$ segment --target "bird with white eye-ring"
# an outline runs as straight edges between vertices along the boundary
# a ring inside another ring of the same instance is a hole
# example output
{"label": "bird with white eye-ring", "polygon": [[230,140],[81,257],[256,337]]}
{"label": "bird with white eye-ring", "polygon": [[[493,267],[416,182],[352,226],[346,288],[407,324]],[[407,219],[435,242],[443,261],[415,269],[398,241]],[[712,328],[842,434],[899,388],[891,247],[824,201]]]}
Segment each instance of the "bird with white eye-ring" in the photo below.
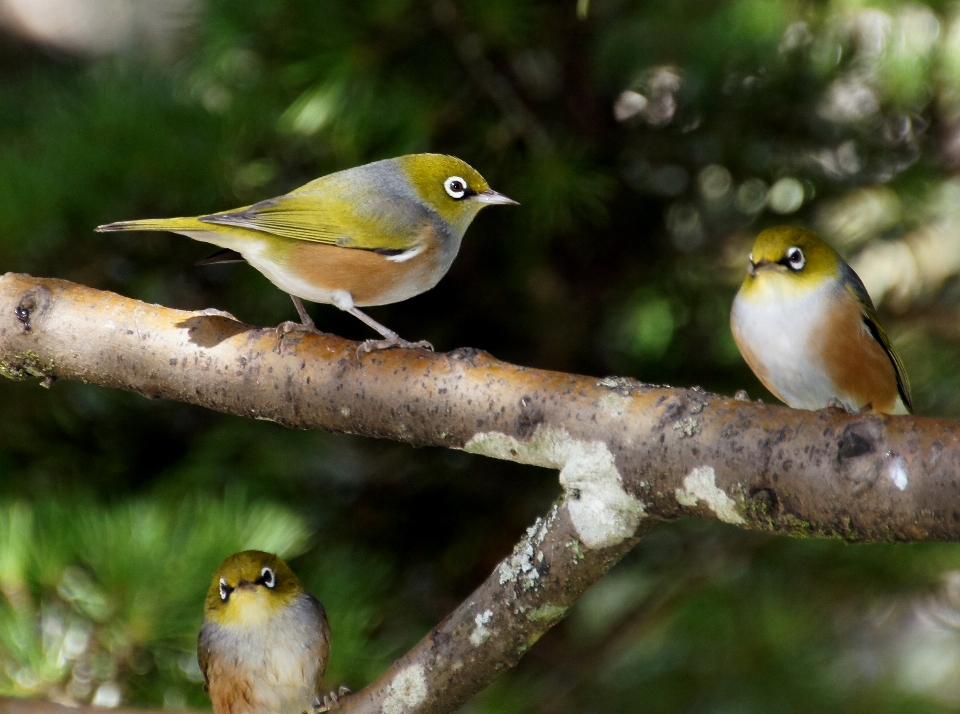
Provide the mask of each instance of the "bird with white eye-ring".
{"label": "bird with white eye-ring", "polygon": [[[259,551],[245,551],[228,557],[216,570],[204,605],[204,619],[198,640],[198,660],[215,714],[299,714],[317,709],[322,691],[322,681],[330,650],[330,632],[323,606],[308,592],[283,560],[274,555]],[[324,709],[333,706],[348,689],[343,687],[323,697]]]}
{"label": "bird with white eye-ring", "polygon": [[[241,208],[197,217],[125,221],[99,226],[97,231],[157,230],[172,231],[223,248],[201,263],[248,262],[281,289],[290,294],[306,329],[316,329],[301,300],[331,304],[353,315],[381,334],[383,339],[365,341],[360,349],[366,351],[397,346],[433,348],[428,342],[408,342],[358,308],[399,302],[432,289],[447,272],[460,249],[463,235],[479,211],[487,205],[517,203],[492,189],[478,172],[457,157],[435,154],[414,154],[376,162],[321,177],[289,193]],[[284,331],[302,327],[284,322]]]}
{"label": "bird with white eye-ring", "polygon": [[783,226],[768,229],[758,234],[750,254],[747,274],[731,308],[731,328],[740,352],[760,381],[775,395],[790,406],[814,410],[837,404],[851,411],[869,410],[903,415],[912,411],[909,383],[905,369],[877,317],[877,313],[863,283],[843,258],[817,235],[799,227]]}

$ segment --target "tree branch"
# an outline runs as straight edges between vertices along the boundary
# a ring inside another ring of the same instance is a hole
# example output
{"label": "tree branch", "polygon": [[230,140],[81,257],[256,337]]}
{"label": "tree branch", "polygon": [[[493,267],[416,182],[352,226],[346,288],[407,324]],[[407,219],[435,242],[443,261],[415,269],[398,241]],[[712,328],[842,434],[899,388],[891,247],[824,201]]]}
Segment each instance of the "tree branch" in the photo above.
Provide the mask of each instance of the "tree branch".
{"label": "tree branch", "polygon": [[253,328],[217,311],[187,312],[155,306],[64,281],[9,274],[0,277],[0,373],[12,378],[70,379],[134,391],[149,397],[180,400],[227,413],[272,420],[285,425],[393,439],[417,446],[441,446],[559,470],[579,538],[588,547],[609,546],[629,537],[642,519],[697,515],[764,530],[802,535],[833,535],[859,541],[954,540],[960,533],[958,423],[930,418],[847,414],[835,409],[813,412],[735,400],[692,389],[657,387],[622,378],[601,379],[526,368],[504,363],[481,351],[465,347],[446,354],[397,349],[357,355],[357,344],[334,336],[296,332],[279,337],[274,328]]}
{"label": "tree branch", "polygon": [[637,533],[612,547],[590,550],[582,547],[565,501],[560,502],[532,526],[511,553],[461,605],[370,685],[341,702],[344,714],[378,714],[385,712],[436,714],[454,711],[519,661],[523,654],[548,630],[562,619],[580,596],[633,547],[652,522],[648,520]]}
{"label": "tree branch", "polygon": [[343,702],[344,711],[448,712],[490,683],[561,617],[572,603],[637,541],[640,532],[655,520],[694,514],[756,529],[799,535],[831,535],[859,541],[954,540],[960,532],[958,424],[946,420],[850,414],[837,410],[810,412],[729,399],[700,391],[653,386],[622,378],[600,379],[518,367],[468,347],[441,355],[417,350],[393,350],[357,355],[357,344],[334,336],[250,327],[219,311],[185,312],[155,306],[62,281],[7,274],[0,278],[0,373],[12,378],[73,379],[196,404],[227,413],[273,420],[286,425],[394,439],[418,446],[441,446],[559,470],[563,498],[468,599],[373,684]]}

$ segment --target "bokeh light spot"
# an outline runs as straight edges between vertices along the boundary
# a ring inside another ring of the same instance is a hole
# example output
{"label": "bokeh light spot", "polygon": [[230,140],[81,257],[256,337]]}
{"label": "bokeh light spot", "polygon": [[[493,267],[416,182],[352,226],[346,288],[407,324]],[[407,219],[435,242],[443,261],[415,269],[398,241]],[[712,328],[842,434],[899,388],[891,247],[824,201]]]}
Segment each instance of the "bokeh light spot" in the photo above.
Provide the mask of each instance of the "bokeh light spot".
{"label": "bokeh light spot", "polygon": [[769,193],[769,203],[771,210],[777,213],[786,214],[794,212],[800,208],[804,199],[804,189],[800,181],[791,177],[783,177],[773,184]]}

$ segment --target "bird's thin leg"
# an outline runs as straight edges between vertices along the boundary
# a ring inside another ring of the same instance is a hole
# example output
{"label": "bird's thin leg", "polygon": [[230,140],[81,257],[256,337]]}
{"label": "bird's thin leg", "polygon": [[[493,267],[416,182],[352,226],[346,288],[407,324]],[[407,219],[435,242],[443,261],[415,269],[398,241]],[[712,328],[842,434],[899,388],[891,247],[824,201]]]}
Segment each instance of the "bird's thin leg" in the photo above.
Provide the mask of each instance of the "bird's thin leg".
{"label": "bird's thin leg", "polygon": [[433,346],[427,341],[410,342],[402,339],[396,333],[367,315],[355,306],[351,295],[344,291],[336,291],[333,296],[333,304],[337,307],[356,317],[383,336],[383,340],[368,340],[362,343],[358,350],[358,357],[360,352],[367,352],[395,347],[408,348],[421,348],[433,351]]}
{"label": "bird's thin leg", "polygon": [[427,341],[410,342],[399,337],[397,333],[374,320],[356,307],[351,306],[347,311],[381,334],[385,338],[381,340],[365,340],[357,351],[369,352],[375,350],[387,349],[395,346],[408,349],[413,348],[421,348],[433,351],[433,345]]}
{"label": "bird's thin leg", "polygon": [[306,327],[311,330],[315,330],[317,329],[314,322],[307,312],[300,298],[291,294],[290,296],[297,310],[302,323]]}
{"label": "bird's thin leg", "polygon": [[316,327],[314,322],[306,311],[300,298],[291,294],[290,296],[299,314],[302,323],[298,323],[291,321],[286,321],[277,326],[276,330],[278,338],[282,339],[283,336],[291,332],[320,332]]}

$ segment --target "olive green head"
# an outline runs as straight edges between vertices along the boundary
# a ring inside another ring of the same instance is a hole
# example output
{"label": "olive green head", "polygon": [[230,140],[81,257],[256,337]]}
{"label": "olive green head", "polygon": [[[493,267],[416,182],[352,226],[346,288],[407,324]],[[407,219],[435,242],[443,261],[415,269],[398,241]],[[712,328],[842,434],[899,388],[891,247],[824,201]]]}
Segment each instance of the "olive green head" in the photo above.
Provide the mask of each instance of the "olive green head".
{"label": "olive green head", "polygon": [[282,559],[272,554],[260,551],[251,550],[237,553],[226,558],[215,571],[205,602],[204,618],[222,625],[256,626],[270,619],[278,610],[287,606],[296,598],[307,593],[297,577]]}
{"label": "olive green head", "polygon": [[772,283],[800,291],[819,287],[824,281],[840,278],[843,261],[839,254],[816,234],[803,228],[792,226],[780,226],[766,229],[758,235],[753,244],[749,260],[748,273],[743,285],[743,290],[748,292],[763,283]]}
{"label": "olive green head", "polygon": [[516,204],[517,202],[491,189],[485,179],[467,163],[455,157],[438,154],[414,154],[399,157],[395,160],[409,180],[414,189],[423,201],[433,209],[448,223],[463,232],[483,206],[498,204]]}

